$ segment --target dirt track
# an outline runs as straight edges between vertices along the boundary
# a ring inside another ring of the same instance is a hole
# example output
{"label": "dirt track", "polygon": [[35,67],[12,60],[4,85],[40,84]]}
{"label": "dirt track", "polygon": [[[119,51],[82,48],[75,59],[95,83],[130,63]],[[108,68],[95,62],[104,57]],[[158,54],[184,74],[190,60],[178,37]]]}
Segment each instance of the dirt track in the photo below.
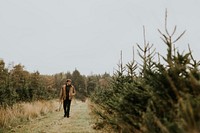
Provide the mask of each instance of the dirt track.
{"label": "dirt track", "polygon": [[92,119],[90,115],[89,116],[90,111],[87,102],[76,101],[72,101],[71,108],[70,118],[64,118],[63,115],[63,109],[59,110],[61,111],[56,111],[52,113],[50,113],[40,118],[34,120],[25,124],[26,125],[20,125],[15,128],[11,130],[11,132],[22,133],[97,133],[97,131],[92,128]]}

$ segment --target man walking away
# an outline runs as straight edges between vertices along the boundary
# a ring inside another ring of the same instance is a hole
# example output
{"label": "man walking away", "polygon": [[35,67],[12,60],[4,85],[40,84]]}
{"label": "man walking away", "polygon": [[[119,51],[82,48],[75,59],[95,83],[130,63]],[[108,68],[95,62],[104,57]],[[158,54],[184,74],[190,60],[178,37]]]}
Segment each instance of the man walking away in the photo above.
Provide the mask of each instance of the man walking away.
{"label": "man walking away", "polygon": [[73,97],[76,93],[76,91],[74,87],[71,83],[72,82],[71,79],[67,79],[66,82],[66,84],[62,86],[60,93],[60,100],[63,101],[64,114],[64,118],[65,117],[69,118],[70,109],[71,101]]}

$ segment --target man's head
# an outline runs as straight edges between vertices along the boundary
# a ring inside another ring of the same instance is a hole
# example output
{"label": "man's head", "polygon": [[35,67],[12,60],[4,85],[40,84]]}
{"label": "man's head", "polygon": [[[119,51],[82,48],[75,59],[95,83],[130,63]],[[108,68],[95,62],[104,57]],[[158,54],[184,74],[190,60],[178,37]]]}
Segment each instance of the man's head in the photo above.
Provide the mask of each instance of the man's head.
{"label": "man's head", "polygon": [[67,79],[66,82],[67,85],[71,85],[71,81],[72,83],[71,79]]}

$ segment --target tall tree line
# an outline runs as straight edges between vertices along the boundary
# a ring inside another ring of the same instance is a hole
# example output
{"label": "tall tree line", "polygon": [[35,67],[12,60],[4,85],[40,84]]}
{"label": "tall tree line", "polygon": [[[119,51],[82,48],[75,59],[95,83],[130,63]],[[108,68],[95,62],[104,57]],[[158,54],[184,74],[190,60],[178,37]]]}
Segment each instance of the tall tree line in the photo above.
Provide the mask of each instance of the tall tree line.
{"label": "tall tree line", "polygon": [[17,102],[27,101],[28,102],[38,100],[46,100],[50,99],[57,98],[59,97],[59,93],[62,86],[67,81],[65,80],[69,78],[72,79],[73,84],[77,90],[77,94],[75,98],[79,99],[83,101],[98,87],[107,82],[105,75],[107,75],[107,80],[110,76],[111,75],[105,73],[104,75],[93,75],[87,76],[81,75],[81,73],[76,69],[71,73],[72,72],[63,73],[59,73],[52,75],[41,75],[38,71],[31,73],[25,70],[23,65],[19,64],[13,66],[12,68],[8,69],[5,64],[4,60],[0,60],[0,105],[12,105]]}
{"label": "tall tree line", "polygon": [[55,92],[56,90],[52,87],[54,83],[53,78],[52,76],[44,75],[39,75],[41,74],[37,71],[33,73],[31,73],[25,70],[23,65],[19,64],[13,66],[11,70],[7,70],[9,69],[5,67],[5,62],[2,60],[0,60],[0,104],[3,105],[11,105],[17,102],[24,101],[31,101],[43,99],[50,99],[55,97]]}

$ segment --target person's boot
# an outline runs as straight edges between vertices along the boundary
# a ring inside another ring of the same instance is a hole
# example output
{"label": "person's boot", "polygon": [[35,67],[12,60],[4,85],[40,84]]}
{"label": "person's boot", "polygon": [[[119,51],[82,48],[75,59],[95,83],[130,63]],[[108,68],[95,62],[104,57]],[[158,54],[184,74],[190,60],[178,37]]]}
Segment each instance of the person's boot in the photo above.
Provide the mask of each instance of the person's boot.
{"label": "person's boot", "polygon": [[67,114],[65,112],[64,117],[67,117]]}

